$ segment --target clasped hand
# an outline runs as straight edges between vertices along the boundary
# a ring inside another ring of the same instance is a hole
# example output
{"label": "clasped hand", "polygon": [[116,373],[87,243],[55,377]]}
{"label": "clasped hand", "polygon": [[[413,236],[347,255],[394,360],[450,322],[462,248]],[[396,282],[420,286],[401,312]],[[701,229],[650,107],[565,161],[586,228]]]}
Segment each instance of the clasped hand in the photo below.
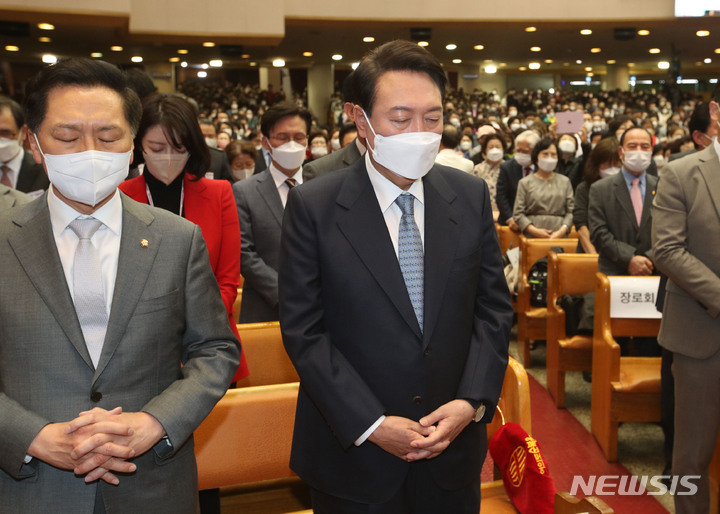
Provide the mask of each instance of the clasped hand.
{"label": "clasped hand", "polygon": [[457,436],[470,422],[474,413],[473,407],[466,400],[454,400],[443,405],[417,422],[406,418],[388,415],[378,428],[369,436],[369,441],[379,446],[389,453],[409,462],[436,457],[442,453]]}
{"label": "clasped hand", "polygon": [[164,431],[161,424],[151,415],[143,412],[125,413],[118,407],[109,411],[99,408],[81,412],[78,417],[68,422],[48,424],[40,431],[31,444],[27,454],[61,469],[73,470],[77,475],[85,475],[84,480],[89,483],[99,479],[116,486],[120,481],[114,473],[130,473],[136,471],[136,465],[127,460],[144,453],[163,437]]}

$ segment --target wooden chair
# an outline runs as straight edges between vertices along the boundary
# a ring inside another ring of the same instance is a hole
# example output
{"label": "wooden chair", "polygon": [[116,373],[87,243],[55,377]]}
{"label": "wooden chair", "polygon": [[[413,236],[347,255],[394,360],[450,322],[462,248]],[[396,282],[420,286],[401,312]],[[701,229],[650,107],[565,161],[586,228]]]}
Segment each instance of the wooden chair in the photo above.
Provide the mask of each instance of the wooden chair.
{"label": "wooden chair", "polygon": [[614,337],[657,337],[661,319],[610,318],[610,282],[605,274],[597,273],[596,278],[592,368],[591,417],[591,430],[609,462],[617,461],[618,422],[660,422],[660,383],[661,357],[621,357],[620,347]]}
{"label": "wooden chair", "polygon": [[293,365],[284,348],[279,322],[241,324],[237,325],[243,351],[245,354],[250,372],[249,376],[237,382],[237,388],[245,387],[287,383],[299,381],[299,377]]}
{"label": "wooden chair", "polygon": [[585,498],[579,499],[566,492],[557,492],[555,498],[554,514],[612,514],[614,511],[605,502],[594,496],[590,496]]}
{"label": "wooden chair", "polygon": [[565,313],[559,302],[563,295],[581,295],[594,291],[598,262],[598,254],[550,253],[548,257],[547,322],[547,332],[546,343],[547,347],[546,360],[547,387],[557,407],[563,408],[565,404],[565,371],[592,370],[592,335],[577,335],[567,338],[565,327]]}
{"label": "wooden chair", "polygon": [[528,274],[532,265],[539,259],[546,256],[552,247],[560,247],[567,253],[574,252],[577,247],[578,239],[530,239],[520,236],[520,265],[518,283],[517,315],[518,319],[518,352],[522,362],[526,367],[530,367],[530,340],[542,340],[546,338],[546,323],[547,307],[530,307],[530,285],[528,281]]}
{"label": "wooden chair", "polygon": [[511,248],[519,247],[520,238],[520,234],[512,231],[508,226],[502,226],[496,223],[496,228],[500,245],[501,251],[503,255]]}

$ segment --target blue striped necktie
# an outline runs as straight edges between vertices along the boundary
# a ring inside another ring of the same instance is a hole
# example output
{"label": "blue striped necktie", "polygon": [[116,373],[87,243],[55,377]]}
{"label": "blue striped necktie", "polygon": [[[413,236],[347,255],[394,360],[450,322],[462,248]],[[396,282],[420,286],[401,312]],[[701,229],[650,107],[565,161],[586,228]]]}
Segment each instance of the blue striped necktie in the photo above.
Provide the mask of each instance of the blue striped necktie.
{"label": "blue striped necktie", "polygon": [[400,266],[410,299],[418,321],[421,331],[423,330],[424,288],[424,251],[420,232],[414,217],[414,196],[409,193],[403,193],[397,197],[395,202],[402,212],[399,228],[398,249],[398,257]]}

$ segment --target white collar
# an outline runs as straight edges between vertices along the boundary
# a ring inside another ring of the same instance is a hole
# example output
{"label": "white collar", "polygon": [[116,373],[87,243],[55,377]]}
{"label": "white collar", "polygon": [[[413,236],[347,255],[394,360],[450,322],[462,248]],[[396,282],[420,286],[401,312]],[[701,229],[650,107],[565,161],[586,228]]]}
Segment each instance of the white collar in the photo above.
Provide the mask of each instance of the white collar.
{"label": "white collar", "polygon": [[297,185],[303,184],[302,169],[302,165],[292,177],[288,177],[285,173],[277,169],[272,162],[269,168],[272,177],[277,189],[283,184],[290,178],[294,179]]}
{"label": "white collar", "polygon": [[[370,151],[365,154],[365,162],[369,178],[374,190],[381,208],[381,212],[385,212],[395,201],[399,195],[406,191],[403,190],[381,174],[374,166],[370,158]],[[417,179],[410,187],[408,191],[419,201],[424,205],[424,189],[422,179]]]}
{"label": "white collar", "polygon": [[101,222],[118,236],[121,236],[122,222],[122,201],[117,188],[108,202],[89,215],[85,215],[77,211],[56,196],[53,185],[51,183],[47,196],[47,200],[53,232],[58,235],[62,233],[72,221],[79,217],[86,217],[91,216]]}

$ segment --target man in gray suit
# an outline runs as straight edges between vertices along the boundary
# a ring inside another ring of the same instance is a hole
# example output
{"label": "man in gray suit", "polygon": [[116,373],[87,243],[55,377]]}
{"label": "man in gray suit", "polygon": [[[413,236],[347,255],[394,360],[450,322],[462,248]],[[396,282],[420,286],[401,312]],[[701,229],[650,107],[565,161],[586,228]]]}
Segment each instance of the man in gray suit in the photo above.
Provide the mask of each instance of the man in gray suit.
{"label": "man in gray suit", "polygon": [[197,512],[197,478],[192,433],[224,393],[239,362],[239,349],[230,329],[199,227],[167,212],[137,203],[116,191],[131,161],[133,136],[139,124],[142,106],[121,72],[109,63],[87,59],[69,59],[44,69],[28,84],[25,104],[33,157],[46,168],[52,187],[38,200],[0,214],[0,259],[5,273],[0,289],[0,493],[3,511],[42,513],[138,512],[190,513]]}
{"label": "man in gray suit", "polygon": [[8,187],[4,185],[0,184],[0,212],[32,201],[32,198],[26,194]]}
{"label": "man in gray suit", "polygon": [[21,106],[12,99],[0,96],[0,183],[26,193],[32,193],[32,196],[38,196],[50,186],[48,179],[41,165],[35,163],[31,154],[24,150],[25,135],[23,129],[25,122]]}
{"label": "man in gray suit", "polygon": [[[668,278],[659,341],[663,348],[674,351],[672,370],[675,381],[675,433],[672,469],[675,475],[697,477],[690,481],[699,488],[696,494],[674,495],[676,512],[682,514],[710,511],[708,467],[713,455],[720,425],[720,328],[720,213],[717,208],[720,203],[720,145],[716,136],[708,147],[694,154],[668,164],[663,169],[654,204],[652,238],[656,265]],[[711,124],[720,128],[720,88],[716,90],[710,109]]]}
{"label": "man in gray suit", "polygon": [[311,114],[306,110],[291,103],[282,103],[274,105],[263,114],[261,125],[263,148],[270,152],[272,159],[270,167],[262,172],[235,183],[233,187],[241,229],[241,273],[244,279],[241,307],[239,317],[240,323],[275,321],[279,319],[278,306],[278,276],[282,219],[288,192],[294,187],[301,184],[308,178],[302,165],[306,153],[307,139],[311,123]]}

